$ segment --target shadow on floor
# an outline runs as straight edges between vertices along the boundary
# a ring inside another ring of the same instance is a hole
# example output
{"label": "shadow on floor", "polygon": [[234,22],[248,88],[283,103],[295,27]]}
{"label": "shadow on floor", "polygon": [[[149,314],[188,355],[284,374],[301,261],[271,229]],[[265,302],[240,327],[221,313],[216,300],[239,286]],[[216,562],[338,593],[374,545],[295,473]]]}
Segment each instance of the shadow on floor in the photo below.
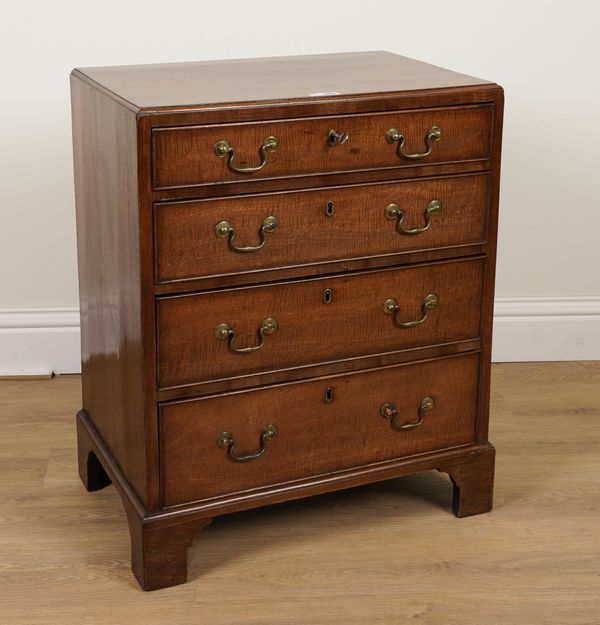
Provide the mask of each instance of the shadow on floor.
{"label": "shadow on floor", "polygon": [[[396,518],[400,524],[403,518],[425,515],[433,508],[438,512],[452,515],[452,486],[448,475],[434,471],[429,471],[386,481],[240,512],[215,518],[212,524],[197,534],[189,554],[189,579],[193,580],[207,572],[218,567],[225,561],[241,558],[263,549],[268,536],[269,547],[274,547],[284,553],[296,544],[313,541],[320,537],[334,534],[338,536],[341,531],[352,531],[361,527],[372,528]],[[224,555],[222,545],[232,543],[236,546]],[[215,551],[207,547],[207,541],[222,546]],[[294,534],[288,530],[293,523]]]}

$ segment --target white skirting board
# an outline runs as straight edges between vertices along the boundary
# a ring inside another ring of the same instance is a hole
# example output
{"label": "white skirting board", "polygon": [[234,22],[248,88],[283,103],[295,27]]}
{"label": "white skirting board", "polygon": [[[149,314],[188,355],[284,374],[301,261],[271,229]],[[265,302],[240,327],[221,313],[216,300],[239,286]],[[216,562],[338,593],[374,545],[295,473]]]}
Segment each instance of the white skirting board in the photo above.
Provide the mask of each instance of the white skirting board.
{"label": "white skirting board", "polygon": [[79,310],[76,306],[67,308],[52,308],[0,309],[0,376],[32,376],[53,373],[77,373],[81,372],[80,351]]}
{"label": "white skirting board", "polygon": [[[493,361],[500,362],[575,360],[600,360],[600,296],[589,297],[497,298],[495,305],[493,348]],[[70,308],[0,309],[0,377],[10,375],[41,375],[51,373],[80,373],[79,308]]]}
{"label": "white skirting board", "polygon": [[496,362],[553,361],[580,360],[600,360],[600,296],[588,296],[584,297],[543,297],[497,298],[495,302],[492,360]]}

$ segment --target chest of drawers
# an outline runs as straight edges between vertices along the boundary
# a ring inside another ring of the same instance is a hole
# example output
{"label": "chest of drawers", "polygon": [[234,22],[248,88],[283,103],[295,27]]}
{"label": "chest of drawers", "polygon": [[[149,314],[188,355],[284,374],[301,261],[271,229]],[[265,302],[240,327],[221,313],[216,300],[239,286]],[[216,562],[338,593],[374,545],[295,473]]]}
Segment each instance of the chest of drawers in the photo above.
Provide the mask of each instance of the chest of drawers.
{"label": "chest of drawers", "polygon": [[488,441],[489,384],[503,93],[498,85],[385,52],[74,70],[71,77],[82,345],[83,407],[77,416],[79,473],[89,491],[114,483],[122,497],[130,529],[133,571],[145,590],[186,582],[188,548],[196,531],[218,515],[431,469],[449,473],[454,486],[454,513],[461,517],[491,510],[495,451]]}

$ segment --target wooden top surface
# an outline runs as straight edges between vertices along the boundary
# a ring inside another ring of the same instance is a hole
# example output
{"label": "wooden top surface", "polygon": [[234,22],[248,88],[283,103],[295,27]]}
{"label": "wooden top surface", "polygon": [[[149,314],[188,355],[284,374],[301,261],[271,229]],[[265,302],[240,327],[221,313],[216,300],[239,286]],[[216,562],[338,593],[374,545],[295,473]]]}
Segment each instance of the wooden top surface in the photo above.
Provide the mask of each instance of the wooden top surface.
{"label": "wooden top surface", "polygon": [[295,99],[306,99],[375,93],[426,90],[492,84],[486,81],[384,51],[368,52],[183,63],[85,68],[78,68],[73,72],[84,76],[138,108],[181,107],[248,102]]}

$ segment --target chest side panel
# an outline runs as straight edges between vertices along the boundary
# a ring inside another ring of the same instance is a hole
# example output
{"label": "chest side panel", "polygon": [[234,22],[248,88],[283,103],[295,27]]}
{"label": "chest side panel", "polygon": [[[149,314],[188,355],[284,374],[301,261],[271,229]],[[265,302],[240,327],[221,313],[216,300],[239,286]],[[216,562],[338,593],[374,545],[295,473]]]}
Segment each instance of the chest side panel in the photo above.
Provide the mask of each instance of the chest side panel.
{"label": "chest side panel", "polygon": [[142,347],[138,220],[136,124],[135,114],[73,76],[71,82],[73,117],[73,135],[81,324],[83,406],[129,482],[143,502],[147,502]]}

